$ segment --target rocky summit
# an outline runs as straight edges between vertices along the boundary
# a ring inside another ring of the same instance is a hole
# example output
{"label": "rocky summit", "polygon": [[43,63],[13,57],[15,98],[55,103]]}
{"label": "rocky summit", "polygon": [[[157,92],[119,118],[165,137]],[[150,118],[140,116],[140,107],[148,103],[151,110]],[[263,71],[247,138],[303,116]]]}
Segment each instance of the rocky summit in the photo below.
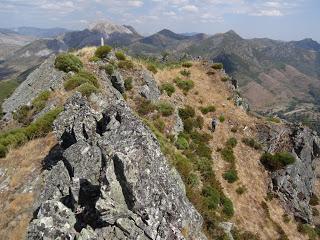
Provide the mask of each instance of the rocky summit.
{"label": "rocky summit", "polygon": [[[31,222],[28,230],[27,239],[91,239],[207,239],[201,232],[202,218],[190,203],[186,197],[183,183],[176,170],[169,166],[155,137],[132,112],[124,101],[116,101],[112,103],[100,102],[101,107],[98,111],[93,109],[89,104],[80,94],[76,94],[66,103],[64,111],[54,123],[55,132],[60,142],[61,156],[47,161],[44,184],[44,189],[41,193],[39,204],[35,219]],[[193,229],[186,236],[182,229]]]}

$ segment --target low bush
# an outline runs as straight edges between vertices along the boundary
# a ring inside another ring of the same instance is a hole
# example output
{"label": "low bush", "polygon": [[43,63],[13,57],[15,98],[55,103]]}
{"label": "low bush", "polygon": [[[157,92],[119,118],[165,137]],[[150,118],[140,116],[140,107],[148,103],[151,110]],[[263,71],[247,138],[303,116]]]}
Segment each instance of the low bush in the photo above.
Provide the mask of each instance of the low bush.
{"label": "low bush", "polygon": [[166,83],[162,84],[160,88],[161,92],[165,91],[170,98],[175,91],[175,88],[173,84],[169,83]]}
{"label": "low bush", "polygon": [[62,108],[55,108],[39,118],[37,120],[26,127],[19,128],[5,132],[0,134],[0,144],[2,151],[0,148],[1,157],[5,157],[7,152],[7,147],[15,147],[19,146],[23,144],[29,140],[47,135],[52,130],[52,126],[53,122],[61,111],[64,109]]}
{"label": "low bush", "polygon": [[132,61],[128,60],[122,60],[118,62],[118,68],[124,69],[128,70],[133,69],[134,65]]}
{"label": "low bush", "polygon": [[226,162],[233,163],[234,163],[235,159],[234,153],[232,148],[228,147],[224,147],[220,152],[221,155],[224,161],[225,160]]}
{"label": "low bush", "polygon": [[115,51],[115,55],[118,60],[126,60],[126,58],[125,54],[121,51],[117,51],[116,53]]}
{"label": "low bush", "polygon": [[229,182],[227,183],[233,183],[238,180],[237,171],[235,169],[231,169],[227,171],[223,174],[223,178]]}
{"label": "low bush", "polygon": [[313,194],[310,198],[309,204],[312,206],[316,206],[319,205],[319,197],[318,199],[317,195]]}
{"label": "low bush", "polygon": [[317,233],[313,227],[308,224],[303,224],[301,222],[298,226],[298,231],[303,234],[308,236],[309,240],[314,240],[318,239],[318,237]]}
{"label": "low bush", "polygon": [[180,71],[180,73],[182,76],[189,77],[191,76],[191,72],[188,70],[184,69]]}
{"label": "low bush", "polygon": [[46,105],[46,103],[48,100],[51,94],[51,91],[44,91],[38,95],[32,102],[32,105],[36,113],[37,113],[44,109]]}
{"label": "low bush", "polygon": [[155,65],[151,64],[150,63],[147,67],[148,70],[155,74],[158,72],[157,67]]}
{"label": "low bush", "polygon": [[165,122],[160,118],[156,119],[154,122],[154,126],[162,133],[164,132],[165,128]]}
{"label": "low bush", "polygon": [[76,91],[80,92],[83,96],[89,97],[92,93],[97,93],[99,90],[94,86],[90,83],[85,83],[76,88]]}
{"label": "low bush", "polygon": [[214,188],[211,186],[204,186],[202,190],[202,194],[206,199],[206,201],[205,201],[208,208],[209,209],[217,209],[221,201],[221,197],[219,191]]}
{"label": "low bush", "polygon": [[193,187],[196,187],[194,186],[198,185],[199,182],[198,177],[196,174],[192,173],[188,176],[187,180],[187,184]]}
{"label": "low bush", "polygon": [[6,157],[6,155],[8,151],[7,147],[6,147],[1,144],[0,145],[0,158],[2,158]]}
{"label": "low bush", "polygon": [[262,148],[261,144],[260,144],[257,142],[252,138],[243,138],[242,141],[244,144],[248,146],[257,150],[261,150]]}
{"label": "low bush", "polygon": [[112,75],[114,73],[114,69],[115,70],[113,65],[112,64],[108,64],[103,67],[103,68],[108,75]]}
{"label": "low bush", "polygon": [[112,49],[113,48],[107,45],[105,46],[101,46],[97,48],[95,52],[95,56],[100,59],[102,59],[106,58],[109,53],[110,53]]}
{"label": "low bush", "polygon": [[64,84],[64,88],[68,91],[72,90],[78,87],[83,84],[88,83],[93,85],[94,87],[99,88],[99,86],[98,81],[94,75],[85,71],[82,71],[70,77]]}
{"label": "low bush", "polygon": [[139,98],[137,101],[137,111],[140,115],[144,116],[156,110],[156,106],[149,100],[143,98]]}
{"label": "low bush", "polygon": [[157,105],[157,109],[163,116],[168,117],[166,116],[171,116],[173,114],[174,110],[174,108],[170,103],[166,102],[161,102]]}
{"label": "low bush", "polygon": [[179,112],[179,116],[180,116],[182,120],[184,120],[188,118],[193,118],[195,115],[195,111],[191,106],[187,105],[183,108],[180,108],[178,112]]}
{"label": "low bush", "polygon": [[219,118],[219,120],[222,124],[225,120],[225,119],[224,115],[220,115]]}
{"label": "low bush", "polygon": [[184,62],[183,64],[182,62],[182,67],[189,68],[190,68],[194,65],[190,62]]}
{"label": "low bush", "polygon": [[215,106],[211,105],[204,107],[200,107],[200,111],[204,114],[206,114],[210,112],[215,112],[216,110]]}
{"label": "low bush", "polygon": [[128,91],[132,89],[133,87],[132,82],[133,84],[133,80],[132,77],[129,77],[125,79],[124,82],[124,86],[126,91]]}
{"label": "low bush", "polygon": [[241,186],[236,189],[236,193],[240,195],[244,194],[247,190],[245,186]]}
{"label": "low bush", "polygon": [[280,119],[276,117],[270,117],[272,116],[268,117],[267,116],[267,121],[276,123],[280,123],[282,121]]}
{"label": "low bush", "polygon": [[187,140],[182,136],[178,136],[176,143],[175,143],[178,149],[183,150],[185,150],[189,148],[189,144]]}
{"label": "low bush", "polygon": [[204,124],[204,120],[203,117],[199,116],[198,115],[195,119],[194,124],[195,127],[201,129],[203,129]]}
{"label": "low bush", "polygon": [[221,77],[221,79],[222,82],[226,82],[230,79],[229,78],[228,76],[225,76]]}
{"label": "low bush", "polygon": [[223,64],[221,63],[214,63],[214,65],[213,63],[211,67],[214,69],[218,70],[223,69]]}
{"label": "low bush", "polygon": [[89,61],[92,62],[97,62],[101,59],[95,56],[91,56],[93,57],[90,57]]}
{"label": "low bush", "polygon": [[234,210],[232,201],[228,198],[227,197],[223,197],[222,199],[221,197],[221,201],[223,205],[223,212],[226,216],[230,218],[231,217],[234,215]]}
{"label": "low bush", "polygon": [[83,65],[80,59],[74,55],[70,53],[62,53],[58,55],[55,60],[55,68],[56,68],[67,73],[71,71],[75,72],[79,72],[83,67]]}
{"label": "low bush", "polygon": [[174,79],[175,84],[182,90],[186,92],[187,92],[193,88],[194,88],[194,82],[191,80],[182,80],[182,79],[178,77]]}
{"label": "low bush", "polygon": [[27,125],[31,123],[32,119],[32,108],[31,106],[23,105],[17,110],[13,113],[13,119],[24,125]]}
{"label": "low bush", "polygon": [[226,143],[226,146],[232,148],[234,148],[237,144],[237,140],[233,137],[231,138],[229,138]]}
{"label": "low bush", "polygon": [[271,171],[275,171],[283,168],[288,165],[293,164],[295,161],[295,159],[290,153],[286,152],[278,152],[280,153],[276,153],[273,155],[270,153],[265,153],[261,156],[260,160],[261,162],[267,170]]}

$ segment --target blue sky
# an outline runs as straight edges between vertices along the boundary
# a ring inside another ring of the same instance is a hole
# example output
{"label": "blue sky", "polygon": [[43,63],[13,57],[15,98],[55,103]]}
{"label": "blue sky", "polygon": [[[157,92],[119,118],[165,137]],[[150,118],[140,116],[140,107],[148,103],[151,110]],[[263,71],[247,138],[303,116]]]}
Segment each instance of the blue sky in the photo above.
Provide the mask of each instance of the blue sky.
{"label": "blue sky", "polygon": [[0,0],[0,27],[34,26],[41,27],[64,27],[72,29],[83,29],[93,22],[101,20],[108,20],[116,23],[132,25],[141,33],[146,35],[160,30],[164,28],[168,28],[176,32],[203,32],[211,34],[226,31],[233,29],[245,38],[258,37],[265,37],[282,40],[296,40],[310,37],[320,42],[320,0],[200,0]]}

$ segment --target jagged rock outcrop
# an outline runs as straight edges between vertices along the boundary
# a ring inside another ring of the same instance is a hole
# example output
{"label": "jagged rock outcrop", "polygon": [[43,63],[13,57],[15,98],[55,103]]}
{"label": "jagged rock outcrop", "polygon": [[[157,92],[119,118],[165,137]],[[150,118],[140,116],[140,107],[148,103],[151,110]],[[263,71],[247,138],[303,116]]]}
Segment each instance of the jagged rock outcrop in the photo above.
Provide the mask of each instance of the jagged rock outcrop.
{"label": "jagged rock outcrop", "polygon": [[169,167],[157,141],[155,137],[131,111],[123,100],[105,101],[97,95],[95,104],[99,106],[99,110],[94,110],[80,94],[76,94],[65,104],[65,110],[54,123],[55,132],[60,142],[61,150],[61,156],[47,162],[44,183],[44,188],[40,197],[39,209],[29,227],[27,239],[169,239],[206,239],[201,232],[202,218],[186,198],[182,180],[175,170]]}
{"label": "jagged rock outcrop", "polygon": [[270,173],[272,181],[271,188],[279,197],[284,204],[287,210],[293,213],[295,217],[305,222],[312,223],[312,210],[309,204],[310,199],[314,192],[314,186],[316,178],[315,169],[315,165],[319,163],[320,145],[320,140],[318,136],[308,128],[296,125],[291,125],[273,125],[263,127],[259,127],[260,131],[260,140],[267,145],[266,150],[272,153],[283,151],[287,151],[292,153],[296,160],[294,164],[288,166],[283,169]]}
{"label": "jagged rock outcrop", "polygon": [[114,72],[116,73],[112,74],[111,78],[111,82],[114,88],[118,90],[120,93],[124,93],[125,92],[125,88],[123,79],[120,73],[118,72]]}
{"label": "jagged rock outcrop", "polygon": [[21,106],[30,104],[35,97],[40,93],[47,90],[52,89],[52,90],[60,88],[62,86],[64,77],[66,74],[63,72],[56,70],[54,66],[55,59],[55,55],[52,55],[40,65],[41,66],[31,73],[27,78],[14,92],[7,100],[5,100],[2,106],[3,112],[9,114],[16,110]]}
{"label": "jagged rock outcrop", "polygon": [[142,77],[145,83],[140,89],[140,94],[145,98],[152,101],[157,101],[160,97],[161,93],[151,72],[145,70],[142,74]]}

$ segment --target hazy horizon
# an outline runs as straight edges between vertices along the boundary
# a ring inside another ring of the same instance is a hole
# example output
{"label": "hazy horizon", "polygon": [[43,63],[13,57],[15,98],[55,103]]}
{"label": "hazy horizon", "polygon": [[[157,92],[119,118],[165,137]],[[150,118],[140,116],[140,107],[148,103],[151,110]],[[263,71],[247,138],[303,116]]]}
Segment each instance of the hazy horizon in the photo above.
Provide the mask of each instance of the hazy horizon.
{"label": "hazy horizon", "polygon": [[178,33],[193,32],[212,34],[226,32],[232,29],[244,38],[268,38],[286,41],[310,38],[320,42],[320,35],[317,24],[320,20],[320,2],[315,0],[296,0],[288,1],[272,0],[268,1],[256,0],[146,0],[92,0],[88,1],[82,0],[57,1],[49,0],[2,0],[0,4],[0,28],[14,28],[24,26],[28,26],[44,28],[60,27],[72,30],[78,30],[86,28],[90,23],[100,20],[107,20],[119,24],[132,25],[141,35],[149,35],[166,28]]}

